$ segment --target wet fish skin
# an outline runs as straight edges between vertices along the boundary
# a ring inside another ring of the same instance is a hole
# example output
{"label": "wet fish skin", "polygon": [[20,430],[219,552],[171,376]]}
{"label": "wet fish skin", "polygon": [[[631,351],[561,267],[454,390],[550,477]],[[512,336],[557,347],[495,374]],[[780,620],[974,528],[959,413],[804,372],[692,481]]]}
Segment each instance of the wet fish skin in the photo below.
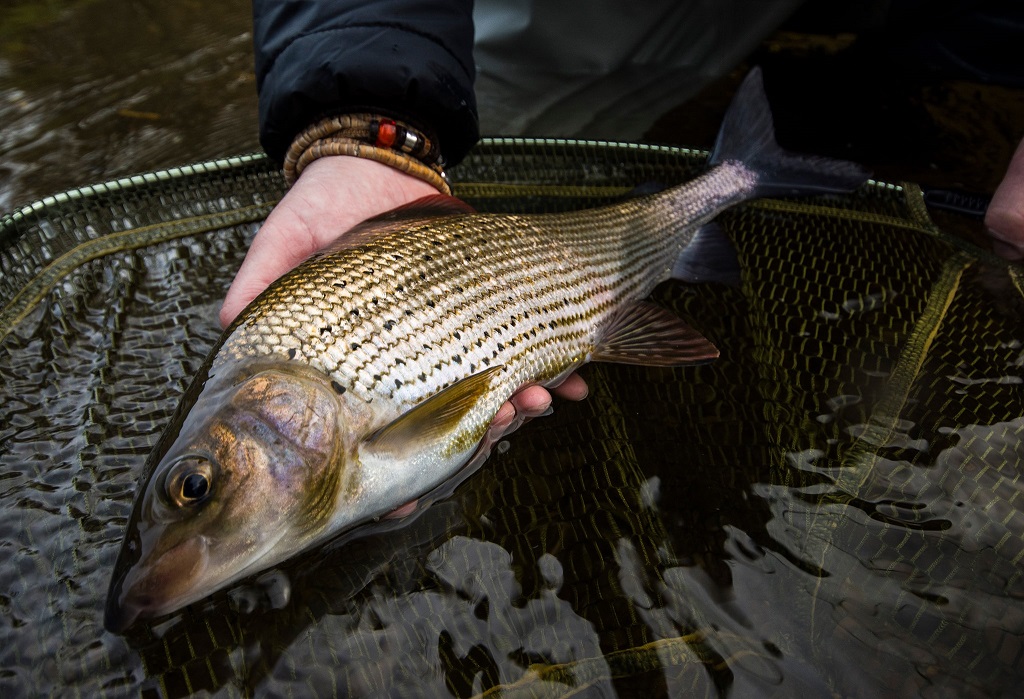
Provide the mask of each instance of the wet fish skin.
{"label": "wet fish skin", "polygon": [[[692,281],[733,278],[738,270],[731,246],[708,222],[728,207],[757,196],[795,190],[847,190],[862,182],[866,173],[849,164],[790,155],[776,148],[758,72],[747,78],[726,118],[710,171],[694,180],[658,194],[584,212],[527,216],[472,213],[456,201],[436,199],[369,221],[343,237],[343,242],[306,262],[274,283],[239,316],[191,389],[150,463],[111,582],[105,617],[107,629],[121,632],[138,618],[165,615],[367,520],[387,514],[445,482],[486,445],[488,427],[501,404],[527,384],[553,385],[587,361],[614,361],[653,365],[697,364],[718,356],[712,344],[672,315],[643,301],[656,285],[672,276]],[[736,134],[753,134],[751,144],[736,140]]]}

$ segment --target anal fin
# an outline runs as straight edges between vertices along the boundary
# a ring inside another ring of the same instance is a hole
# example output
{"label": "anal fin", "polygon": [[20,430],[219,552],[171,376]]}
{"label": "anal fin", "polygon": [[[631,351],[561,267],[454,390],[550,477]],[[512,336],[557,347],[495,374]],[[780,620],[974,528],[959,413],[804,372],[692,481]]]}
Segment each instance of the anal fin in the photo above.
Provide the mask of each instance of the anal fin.
{"label": "anal fin", "polygon": [[719,356],[719,351],[712,343],[678,317],[666,310],[642,300],[623,308],[605,330],[604,336],[590,358],[594,361],[599,361],[648,366],[681,366],[707,363]]}

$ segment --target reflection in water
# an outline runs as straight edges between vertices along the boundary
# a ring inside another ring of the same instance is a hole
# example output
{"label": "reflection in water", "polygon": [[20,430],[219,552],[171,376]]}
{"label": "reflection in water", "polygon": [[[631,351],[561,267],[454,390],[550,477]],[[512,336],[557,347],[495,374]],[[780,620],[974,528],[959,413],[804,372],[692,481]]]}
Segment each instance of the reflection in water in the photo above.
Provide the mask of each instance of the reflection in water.
{"label": "reflection in water", "polygon": [[[320,630],[334,640],[331,660],[344,668],[348,692],[358,696],[371,696],[380,691],[382,677],[392,696],[443,696],[451,690],[457,694],[478,693],[503,678],[520,676],[524,663],[537,662],[556,664],[582,658],[601,658],[599,639],[592,626],[574,613],[571,605],[558,596],[562,573],[559,562],[549,555],[536,561],[542,576],[540,586],[526,598],[510,553],[495,543],[455,536],[426,554],[423,560],[423,583],[396,596],[394,585],[371,585],[348,613],[338,612],[321,619]],[[279,663],[261,691],[280,692],[299,690],[310,680],[293,670],[323,663],[324,656],[300,637],[292,647],[287,663]],[[337,678],[324,677],[333,684]]]}
{"label": "reflection in water", "polygon": [[[995,695],[1017,691],[1024,679],[1022,452],[1022,329],[963,268],[967,263],[934,237],[851,217],[845,229],[817,210],[801,218],[750,206],[725,222],[744,258],[742,289],[664,287],[658,300],[680,312],[728,351],[713,365],[687,371],[591,366],[591,398],[523,428],[453,495],[408,520],[308,555],[123,639],[100,630],[104,595],[141,467],[186,384],[219,334],[215,311],[256,223],[111,253],[60,276],[0,340],[0,695],[181,696],[206,689],[217,695],[496,695],[670,696]],[[12,204],[82,180],[104,179],[142,153],[179,162],[176,146],[200,144],[199,158],[248,149],[255,130],[237,128],[252,99],[248,71],[248,5],[195,5],[189,20],[164,17],[161,4],[132,3],[132,21],[104,26],[105,1],[76,5],[70,17],[90,16],[89,31],[132,65],[119,77],[87,80],[61,95],[5,87],[0,138]],[[239,198],[180,190],[161,197],[159,215],[198,216],[245,204],[250,188],[273,200],[275,179],[238,184]],[[90,231],[125,230],[150,221],[122,203],[89,214]],[[66,69],[61,42],[37,48],[17,48],[39,73]],[[858,205],[889,216],[906,216],[892,190],[866,193]],[[140,70],[154,36],[180,58]],[[43,250],[48,258],[64,254],[69,243],[49,220]],[[1021,295],[1000,267],[985,278],[1018,305]],[[109,101],[110,84],[137,88],[133,99]],[[182,80],[208,80],[222,91],[182,90]],[[56,110],[72,124],[47,131],[47,114]],[[507,152],[484,169],[516,166]],[[81,32],[65,17],[66,39],[74,43]],[[70,178],[43,186],[41,172]],[[85,170],[62,167],[69,152]],[[556,168],[554,153],[531,160]]]}
{"label": "reflection in water", "polygon": [[[893,693],[903,696],[927,695],[930,685],[956,696],[986,696],[992,687],[1017,687],[1024,658],[1020,641],[1024,634],[1024,582],[1019,562],[1024,556],[1024,516],[1020,509],[1024,489],[1019,470],[1024,460],[1024,418],[1005,423],[967,426],[947,431],[950,445],[923,463],[879,458],[873,461],[855,493],[832,492],[833,504],[820,507],[821,487],[796,489],[765,484],[758,490],[771,504],[773,518],[768,527],[774,537],[805,565],[823,571],[816,580],[793,581],[805,588],[811,582],[814,599],[808,629],[820,667],[829,667],[840,686],[856,688],[866,697]],[[827,478],[836,472],[830,465],[801,461]],[[927,446],[905,438],[894,440],[900,450]]]}

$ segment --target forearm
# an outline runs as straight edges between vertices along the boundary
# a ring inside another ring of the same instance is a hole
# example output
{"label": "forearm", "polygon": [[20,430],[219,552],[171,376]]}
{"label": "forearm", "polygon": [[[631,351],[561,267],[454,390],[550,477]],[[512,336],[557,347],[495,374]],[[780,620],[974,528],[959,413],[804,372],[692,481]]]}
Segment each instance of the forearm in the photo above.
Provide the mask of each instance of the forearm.
{"label": "forearm", "polygon": [[352,0],[322,0],[318,2],[254,0],[254,42],[259,99],[261,144],[278,163],[297,133],[324,115],[360,110],[378,110],[400,116],[436,133],[446,160],[451,164],[461,159],[478,137],[476,106],[472,88],[474,71],[472,55],[473,32],[471,0],[380,0],[360,3]]}

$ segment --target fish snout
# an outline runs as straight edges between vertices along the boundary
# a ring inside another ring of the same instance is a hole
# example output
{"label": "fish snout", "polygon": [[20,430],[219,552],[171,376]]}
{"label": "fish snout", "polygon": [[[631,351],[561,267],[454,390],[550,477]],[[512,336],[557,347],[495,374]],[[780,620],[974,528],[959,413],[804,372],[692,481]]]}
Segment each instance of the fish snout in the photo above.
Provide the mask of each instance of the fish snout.
{"label": "fish snout", "polygon": [[133,565],[109,592],[104,617],[104,628],[113,633],[121,633],[130,627],[139,618],[152,618],[171,612],[204,595],[206,591],[198,589],[198,583],[206,570],[209,558],[209,546],[205,536],[195,536],[179,543],[152,560],[143,560]]}

